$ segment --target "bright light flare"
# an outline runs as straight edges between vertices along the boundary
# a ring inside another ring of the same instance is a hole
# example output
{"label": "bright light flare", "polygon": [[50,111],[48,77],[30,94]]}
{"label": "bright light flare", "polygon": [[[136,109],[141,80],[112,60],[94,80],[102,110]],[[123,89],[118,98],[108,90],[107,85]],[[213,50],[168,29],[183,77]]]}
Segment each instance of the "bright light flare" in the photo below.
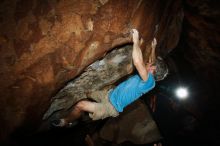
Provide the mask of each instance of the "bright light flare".
{"label": "bright light flare", "polygon": [[176,91],[176,96],[180,99],[184,99],[188,97],[188,90],[187,89],[183,87],[179,87]]}

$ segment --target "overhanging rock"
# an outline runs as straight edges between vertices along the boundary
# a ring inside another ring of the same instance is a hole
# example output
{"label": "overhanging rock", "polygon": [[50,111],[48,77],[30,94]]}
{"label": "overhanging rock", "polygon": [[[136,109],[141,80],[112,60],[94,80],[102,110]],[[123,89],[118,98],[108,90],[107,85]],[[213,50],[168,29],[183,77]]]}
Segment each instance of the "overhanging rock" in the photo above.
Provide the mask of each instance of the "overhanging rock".
{"label": "overhanging rock", "polygon": [[67,84],[56,96],[52,98],[52,102],[50,107],[46,113],[45,113],[43,118],[44,120],[48,118],[54,113],[54,115],[50,118],[58,118],[64,116],[62,113],[67,111],[78,101],[87,98],[87,93],[103,89],[113,85],[118,80],[132,72],[133,69],[131,53],[132,51],[132,47],[131,45],[127,45],[125,46],[114,50],[108,54],[101,60],[97,61],[89,66],[82,74],[72,81]]}
{"label": "overhanging rock", "polygon": [[[89,66],[82,74],[72,81],[67,84],[56,96],[52,98],[52,102],[50,107],[44,115],[44,128],[49,127],[50,121],[64,117],[78,101],[84,99],[89,98],[87,94],[97,90],[110,89],[117,82],[131,73],[134,69],[132,62],[132,54],[131,56],[132,48],[131,44],[126,46],[116,49],[107,54],[102,60],[97,61]],[[156,124],[152,118],[148,109],[141,101],[137,101],[126,108],[124,112],[120,114],[118,118],[110,118],[107,123],[103,128],[100,133],[101,137],[112,142],[121,143],[126,141],[130,141],[137,144],[144,144],[153,142],[161,139],[160,133]]]}

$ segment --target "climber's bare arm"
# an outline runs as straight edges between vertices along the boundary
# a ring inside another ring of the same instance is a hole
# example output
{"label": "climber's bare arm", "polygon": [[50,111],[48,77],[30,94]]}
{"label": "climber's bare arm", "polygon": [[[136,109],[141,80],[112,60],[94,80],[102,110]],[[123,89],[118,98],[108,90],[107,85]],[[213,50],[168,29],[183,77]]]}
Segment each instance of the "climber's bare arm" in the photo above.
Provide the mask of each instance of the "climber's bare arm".
{"label": "climber's bare arm", "polygon": [[155,50],[157,43],[157,41],[155,37],[151,43],[151,53],[149,57],[149,63],[153,63],[151,64],[155,63],[156,59]]}
{"label": "climber's bare arm", "polygon": [[148,77],[148,72],[144,63],[143,58],[142,52],[140,48],[140,44],[138,31],[135,29],[132,30],[133,42],[133,47],[132,56],[133,62],[138,72],[142,79],[142,80],[147,81]]}

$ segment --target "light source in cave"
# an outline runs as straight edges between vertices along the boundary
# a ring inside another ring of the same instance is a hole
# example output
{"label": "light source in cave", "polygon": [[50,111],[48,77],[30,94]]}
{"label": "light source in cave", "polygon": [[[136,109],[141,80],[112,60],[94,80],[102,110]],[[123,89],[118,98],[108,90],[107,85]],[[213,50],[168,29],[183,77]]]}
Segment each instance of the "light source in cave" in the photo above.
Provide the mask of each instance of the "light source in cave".
{"label": "light source in cave", "polygon": [[186,99],[188,96],[188,89],[184,87],[178,87],[175,92],[176,93],[176,97],[178,97],[180,99]]}

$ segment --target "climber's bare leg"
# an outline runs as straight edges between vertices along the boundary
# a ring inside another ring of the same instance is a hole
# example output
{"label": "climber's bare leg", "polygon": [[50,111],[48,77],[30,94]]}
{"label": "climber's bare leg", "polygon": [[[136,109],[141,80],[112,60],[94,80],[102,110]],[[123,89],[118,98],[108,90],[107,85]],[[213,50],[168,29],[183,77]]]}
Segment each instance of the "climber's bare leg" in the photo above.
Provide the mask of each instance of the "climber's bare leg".
{"label": "climber's bare leg", "polygon": [[95,105],[94,102],[89,101],[85,100],[81,100],[83,101],[79,101],[74,107],[70,113],[64,118],[54,121],[52,122],[53,126],[60,127],[64,127],[70,125],[71,125],[72,122],[80,118],[83,112],[86,112],[93,113],[95,109]]}

